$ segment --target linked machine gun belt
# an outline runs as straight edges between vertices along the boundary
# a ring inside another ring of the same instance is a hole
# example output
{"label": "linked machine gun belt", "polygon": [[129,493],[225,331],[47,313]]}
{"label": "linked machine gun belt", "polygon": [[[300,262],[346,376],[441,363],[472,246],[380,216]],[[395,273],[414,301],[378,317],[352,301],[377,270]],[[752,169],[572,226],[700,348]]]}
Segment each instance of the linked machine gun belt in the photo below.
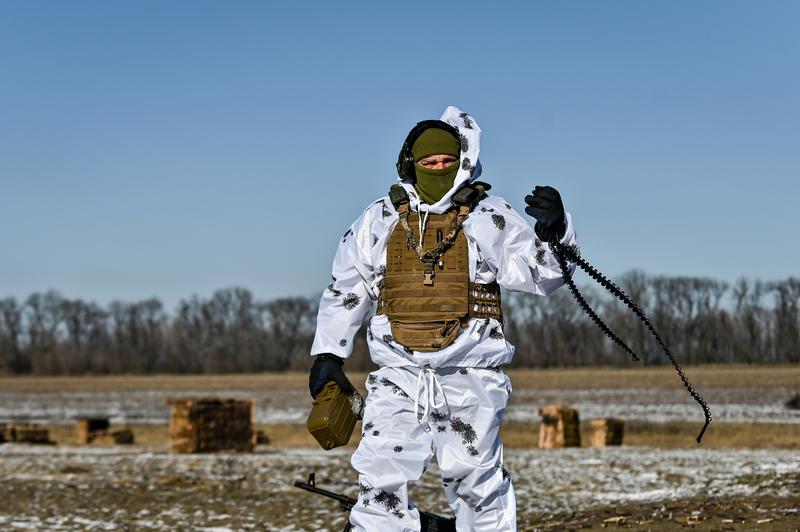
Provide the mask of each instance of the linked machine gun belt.
{"label": "linked machine gun belt", "polygon": [[683,371],[674,358],[668,347],[651,322],[640,308],[617,286],[579,255],[577,251],[571,247],[562,244],[553,238],[549,244],[555,255],[562,271],[565,282],[576,301],[583,310],[598,327],[616,344],[631,355],[633,361],[640,360],[635,352],[609,328],[590,306],[575,284],[567,265],[567,260],[574,262],[587,274],[621,301],[634,313],[651,333],[659,346],[669,359],[674,367],[680,378],[692,397],[702,408],[706,422],[695,440],[700,444],[703,436],[712,419],[710,409],[703,399],[689,382]]}

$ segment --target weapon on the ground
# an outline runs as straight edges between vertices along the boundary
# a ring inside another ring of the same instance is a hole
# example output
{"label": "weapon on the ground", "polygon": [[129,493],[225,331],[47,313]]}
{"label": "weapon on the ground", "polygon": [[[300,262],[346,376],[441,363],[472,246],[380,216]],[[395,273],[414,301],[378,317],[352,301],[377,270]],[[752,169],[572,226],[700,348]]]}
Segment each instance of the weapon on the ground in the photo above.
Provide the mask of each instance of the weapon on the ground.
{"label": "weapon on the ground", "polygon": [[633,361],[639,361],[638,357],[600,318],[589,305],[576,286],[568,269],[567,260],[573,261],[591,277],[626,305],[641,321],[647,328],[673,365],[680,378],[692,397],[701,405],[705,418],[705,423],[696,439],[699,445],[703,435],[711,421],[711,413],[709,407],[688,381],[683,371],[674,358],[662,337],[658,334],[651,322],[640,308],[616,285],[581,257],[577,249],[562,244],[553,238],[549,243],[555,254],[566,283],[575,299],[584,311],[601,330],[616,344],[632,356]]}
{"label": "weapon on the ground", "polygon": [[[315,480],[315,473],[311,473],[307,482],[295,481],[294,486],[316,494],[321,495],[335,500],[339,503],[341,511],[349,512],[357,501],[353,498],[330,491],[316,487]],[[421,532],[456,532],[455,519],[451,518],[447,518],[436,514],[420,511],[421,523]],[[351,526],[348,520],[343,532],[351,531]]]}

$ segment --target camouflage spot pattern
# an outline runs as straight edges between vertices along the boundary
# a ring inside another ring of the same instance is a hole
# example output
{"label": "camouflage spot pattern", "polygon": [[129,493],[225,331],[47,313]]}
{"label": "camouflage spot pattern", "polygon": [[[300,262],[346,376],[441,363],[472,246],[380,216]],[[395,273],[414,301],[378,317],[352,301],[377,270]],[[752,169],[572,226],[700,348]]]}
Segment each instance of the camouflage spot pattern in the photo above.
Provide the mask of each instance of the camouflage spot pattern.
{"label": "camouflage spot pattern", "polygon": [[345,347],[347,344],[347,340],[345,339],[341,339],[339,343],[339,344],[341,347]]}
{"label": "camouflage spot pattern", "polygon": [[397,510],[397,508],[400,503],[400,498],[395,494],[391,492],[385,490],[381,490],[378,494],[374,496],[374,501],[384,506],[388,510],[393,512]]}
{"label": "camouflage spot pattern", "polygon": [[334,288],[334,284],[330,283],[327,288],[335,298],[341,295],[341,291],[337,289]]}
{"label": "camouflage spot pattern", "polygon": [[443,413],[434,410],[434,411],[429,414],[430,419],[434,421],[435,422],[442,422],[447,419],[447,415]]}
{"label": "camouflage spot pattern", "polygon": [[403,449],[403,447],[399,445],[398,445],[393,448],[394,452],[398,453],[402,451]]}
{"label": "camouflage spot pattern", "polygon": [[457,417],[451,419],[450,423],[451,429],[462,437],[462,443],[471,447],[477,438],[477,434],[471,424],[464,422],[461,418]]}
{"label": "camouflage spot pattern", "polygon": [[386,378],[382,378],[380,382],[383,385],[391,388],[392,392],[397,395],[408,398],[408,395],[397,385]]}
{"label": "camouflage spot pattern", "polygon": [[343,243],[349,235],[352,234],[352,229],[348,228],[343,235],[342,240]]}
{"label": "camouflage spot pattern", "polygon": [[495,327],[493,328],[492,328],[489,334],[490,338],[497,340],[505,338],[501,331],[500,333],[499,327]]}
{"label": "camouflage spot pattern", "polygon": [[466,113],[463,112],[459,114],[459,116],[463,121],[463,126],[468,129],[472,129],[472,121],[470,116]]}
{"label": "camouflage spot pattern", "polygon": [[466,136],[462,134],[459,137],[461,151],[464,152],[468,151],[469,147],[469,142]]}
{"label": "camouflage spot pattern", "polygon": [[540,265],[543,266],[546,264],[545,259],[545,249],[541,248],[537,250],[535,257],[536,262]]}
{"label": "camouflage spot pattern", "polygon": [[492,220],[497,229],[502,231],[504,229],[505,225],[505,219],[502,215],[498,214],[492,214]]}
{"label": "camouflage spot pattern", "polygon": [[342,302],[343,306],[348,310],[352,310],[360,303],[360,299],[358,295],[354,293],[350,292],[345,297]]}

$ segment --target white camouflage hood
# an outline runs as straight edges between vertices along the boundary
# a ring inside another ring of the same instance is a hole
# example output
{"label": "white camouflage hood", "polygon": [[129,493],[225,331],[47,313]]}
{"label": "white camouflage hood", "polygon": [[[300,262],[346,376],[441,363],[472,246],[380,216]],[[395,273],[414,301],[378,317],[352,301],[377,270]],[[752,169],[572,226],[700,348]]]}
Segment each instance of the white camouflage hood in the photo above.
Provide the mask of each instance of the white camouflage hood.
{"label": "white camouflage hood", "polygon": [[[481,167],[479,159],[480,141],[480,134],[481,130],[473,117],[454,106],[448,106],[440,119],[457,129],[460,135],[461,150],[459,163],[460,167],[455,177],[453,185],[449,191],[435,204],[427,206],[424,210],[433,214],[441,214],[448,210],[452,204],[450,199],[453,195],[463,184],[476,180],[481,174]],[[399,181],[409,195],[411,209],[419,210],[419,198],[413,184],[398,177]]]}

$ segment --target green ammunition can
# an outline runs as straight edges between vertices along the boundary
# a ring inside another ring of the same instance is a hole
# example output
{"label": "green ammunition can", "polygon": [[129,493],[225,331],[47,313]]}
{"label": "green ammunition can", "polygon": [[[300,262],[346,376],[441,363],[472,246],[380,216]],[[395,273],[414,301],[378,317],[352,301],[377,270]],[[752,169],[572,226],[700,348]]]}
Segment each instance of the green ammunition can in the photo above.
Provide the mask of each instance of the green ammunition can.
{"label": "green ammunition can", "polygon": [[349,441],[355,427],[356,420],[361,419],[363,408],[363,398],[355,391],[352,396],[347,396],[335,382],[329,381],[313,401],[313,405],[306,424],[309,431],[325,450],[329,450],[335,447],[346,445]]}

